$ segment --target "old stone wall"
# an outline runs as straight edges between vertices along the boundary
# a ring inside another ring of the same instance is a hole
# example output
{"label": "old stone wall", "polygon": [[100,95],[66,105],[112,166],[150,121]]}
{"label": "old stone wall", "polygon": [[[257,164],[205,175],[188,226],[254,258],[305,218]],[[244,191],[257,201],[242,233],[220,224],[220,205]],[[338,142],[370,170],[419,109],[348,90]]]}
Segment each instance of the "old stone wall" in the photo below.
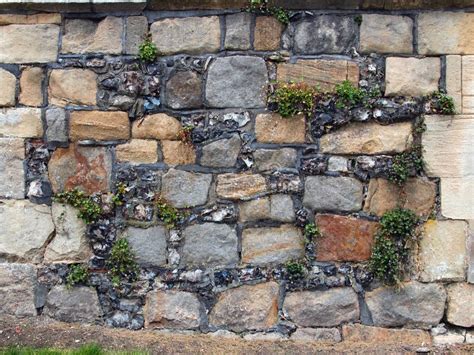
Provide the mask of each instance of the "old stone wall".
{"label": "old stone wall", "polygon": [[[21,317],[47,317],[68,322],[98,323],[113,327],[171,329],[256,338],[330,341],[384,339],[424,344],[474,341],[474,36],[474,13],[453,6],[452,10],[431,11],[409,6],[383,12],[385,2],[370,1],[342,7],[294,5],[288,22],[238,9],[245,4],[189,6],[156,1],[143,11],[93,12],[26,12],[11,7],[0,14],[0,314]],[[399,206],[411,210],[420,218],[414,243],[405,259],[403,276],[394,287],[375,277],[370,262],[381,216]],[[331,93],[343,83],[376,93],[363,103],[341,108],[329,93],[309,112],[283,118],[273,97],[279,83],[302,82]],[[395,183],[392,176],[398,157],[421,148],[424,168],[409,168],[402,184]],[[444,90],[454,100],[457,115],[444,115],[432,93]],[[149,37],[159,53],[151,63],[139,59],[140,45]],[[61,196],[82,190],[83,195]],[[128,241],[118,249],[118,240]]]}

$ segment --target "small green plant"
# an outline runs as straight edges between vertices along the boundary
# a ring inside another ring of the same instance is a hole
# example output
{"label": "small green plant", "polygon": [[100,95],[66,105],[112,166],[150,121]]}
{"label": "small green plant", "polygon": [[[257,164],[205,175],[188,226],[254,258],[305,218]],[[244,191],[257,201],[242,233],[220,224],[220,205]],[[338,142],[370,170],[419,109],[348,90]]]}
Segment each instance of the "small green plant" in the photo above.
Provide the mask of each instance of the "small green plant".
{"label": "small green plant", "polygon": [[290,17],[288,11],[282,8],[278,7],[270,6],[268,0],[249,0],[249,3],[246,9],[246,11],[258,14],[274,16],[277,20],[286,25],[290,22]]}
{"label": "small green plant", "polygon": [[124,196],[127,191],[127,186],[122,182],[118,182],[116,185],[116,193],[112,195],[112,202],[113,202],[115,206],[119,206],[123,205],[124,201]]}
{"label": "small green plant", "polygon": [[394,238],[398,240],[402,240],[409,237],[413,237],[415,228],[419,220],[415,213],[408,209],[396,208],[385,213],[380,220],[380,226],[379,230],[383,235]]}
{"label": "small green plant", "polygon": [[158,198],[156,203],[157,209],[158,218],[165,223],[166,227],[170,229],[175,228],[177,223],[182,219],[183,215],[175,208],[168,203],[162,198]]}
{"label": "small green plant", "polygon": [[67,288],[72,288],[74,285],[79,284],[86,284],[89,277],[89,272],[87,266],[79,264],[73,264],[69,266],[69,270],[68,274],[66,278],[66,282]]}
{"label": "small green plant", "polygon": [[109,274],[111,275],[112,284],[117,287],[121,284],[122,280],[126,280],[132,282],[136,280],[139,269],[137,264],[135,260],[135,255],[131,250],[127,239],[121,239],[117,240],[112,247],[109,257],[106,263],[109,270]]}
{"label": "small green plant", "polygon": [[291,278],[299,278],[303,277],[305,273],[305,266],[297,261],[291,261],[286,264],[286,270],[288,274]]}
{"label": "small green plant", "polygon": [[158,53],[157,49],[155,45],[151,40],[150,38],[146,38],[142,44],[140,44],[139,49],[139,59],[145,62],[153,62],[156,60]]}
{"label": "small green plant", "polygon": [[337,98],[336,101],[336,108],[341,109],[345,109],[350,108],[359,104],[363,103],[366,96],[366,92],[365,91],[354,86],[349,80],[346,80],[341,83],[336,85],[335,89]]}
{"label": "small green plant", "polygon": [[56,194],[54,198],[57,202],[68,204],[78,209],[78,217],[88,224],[96,222],[100,218],[103,213],[102,207],[91,197],[86,195],[83,191],[76,189]]}
{"label": "small green plant", "polygon": [[307,84],[301,83],[279,83],[274,93],[273,100],[278,106],[277,111],[282,117],[290,117],[302,113],[307,115],[312,112],[314,105],[314,99],[317,92],[316,88],[308,86]]}
{"label": "small green plant", "polygon": [[311,240],[320,236],[320,232],[318,227],[313,223],[309,223],[305,225],[304,230],[304,234],[307,239]]}
{"label": "small green plant", "polygon": [[178,140],[179,140],[185,144],[190,145],[192,145],[192,132],[194,128],[193,126],[189,125],[187,126],[185,126],[180,129],[177,135]]}
{"label": "small green plant", "polygon": [[414,146],[410,151],[404,152],[393,157],[391,165],[388,172],[388,179],[392,182],[400,186],[404,184],[410,176],[414,176],[422,171],[424,167],[424,161],[422,157],[422,150],[421,146]]}
{"label": "small green plant", "polygon": [[452,115],[456,113],[454,99],[443,92],[439,91],[437,92],[432,93],[431,98],[434,100],[436,108],[440,113],[447,115]]}
{"label": "small green plant", "polygon": [[361,15],[358,15],[354,17],[354,22],[359,26],[361,26],[363,19]]}

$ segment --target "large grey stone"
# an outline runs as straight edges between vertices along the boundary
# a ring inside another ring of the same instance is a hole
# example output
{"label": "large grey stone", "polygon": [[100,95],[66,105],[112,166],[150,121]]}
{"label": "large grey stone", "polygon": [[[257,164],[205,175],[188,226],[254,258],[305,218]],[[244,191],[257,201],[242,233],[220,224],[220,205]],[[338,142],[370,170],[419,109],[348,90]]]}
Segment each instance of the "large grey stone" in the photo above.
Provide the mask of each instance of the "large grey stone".
{"label": "large grey stone", "polygon": [[347,53],[356,43],[358,29],[353,17],[338,16],[336,15],[323,15],[314,17],[310,20],[304,20],[299,22],[294,25],[294,52],[300,54],[318,54],[322,53],[331,54],[336,54]]}
{"label": "large grey stone", "polygon": [[47,128],[46,129],[46,138],[49,143],[67,143],[68,139],[68,131],[66,117],[66,112],[63,108],[57,107],[49,107],[46,111],[45,115]]}
{"label": "large grey stone", "polygon": [[167,173],[163,175],[162,182],[162,197],[169,202],[176,208],[192,207],[205,204],[206,203],[212,179],[212,175],[208,174],[204,174],[192,173],[180,170],[170,169]]}
{"label": "large grey stone", "polygon": [[294,323],[300,326],[307,327],[334,327],[346,322],[353,322],[359,320],[359,306],[357,294],[350,288],[346,287],[342,288],[336,288],[325,291],[310,291],[294,292],[287,294],[283,307],[285,311]]}
{"label": "large grey stone", "polygon": [[0,314],[11,315],[18,317],[37,316],[35,305],[36,270],[32,265],[25,264],[0,263],[0,297],[1,301]]}
{"label": "large grey stone", "polygon": [[131,227],[127,228],[125,232],[131,248],[135,254],[138,263],[143,266],[164,266],[167,261],[167,244],[166,242],[168,233],[165,227],[161,226],[154,226],[146,229]]}
{"label": "large grey stone", "polygon": [[238,134],[234,134],[231,138],[225,139],[221,139],[211,143],[205,145],[202,149],[201,165],[205,166],[214,167],[231,167],[235,166],[238,157],[240,152],[241,144],[241,140]]}
{"label": "large grey stone", "polygon": [[125,29],[126,27],[125,38],[124,51],[128,54],[138,54],[140,45],[143,43],[146,38],[148,30],[148,19],[144,16],[130,16],[125,19]]}
{"label": "large grey stone", "polygon": [[239,206],[239,221],[244,222],[256,221],[269,219],[281,222],[293,222],[295,218],[293,201],[289,195],[278,194],[268,197],[264,197],[240,203]]}
{"label": "large grey stone", "polygon": [[448,296],[447,319],[449,323],[467,328],[474,327],[474,285],[466,283],[455,283],[449,285],[447,288]]}
{"label": "large grey stone", "polygon": [[446,292],[442,285],[436,284],[424,284],[412,281],[400,285],[400,287],[382,287],[370,292],[366,293],[366,302],[372,317],[375,326],[388,327],[402,327],[427,329],[438,324],[443,317],[446,299]]}
{"label": "large grey stone", "polygon": [[235,50],[248,50],[250,47],[250,30],[252,18],[252,15],[248,13],[236,13],[238,14],[226,15],[226,26],[225,47],[226,49]]}
{"label": "large grey stone", "polygon": [[198,225],[193,225],[188,227],[183,231],[184,245],[182,252],[181,266],[204,266],[208,267],[217,266],[232,266],[238,263],[239,258],[238,253],[238,243],[236,231],[227,225],[223,224],[209,223]]}
{"label": "large grey stone", "polygon": [[233,57],[218,58],[211,64],[208,73],[206,88],[206,96],[209,106],[219,108],[263,108],[266,104],[266,95],[268,80],[268,75],[265,61],[261,58],[246,56],[231,56]]}
{"label": "large grey stone", "polygon": [[363,194],[363,186],[357,179],[345,177],[311,176],[306,178],[303,204],[307,207],[314,210],[347,211],[347,212],[360,210],[362,206]]}
{"label": "large grey stone", "polygon": [[94,288],[84,287],[74,287],[69,289],[61,285],[59,285],[52,288],[52,290],[48,293],[44,310],[45,315],[60,321],[69,322],[93,323],[100,318],[102,312],[100,306],[97,294]]}
{"label": "large grey stone", "polygon": [[293,222],[295,218],[293,201],[290,195],[278,194],[270,196],[270,219],[282,222]]}
{"label": "large grey stone", "polygon": [[23,139],[13,138],[0,138],[0,197],[8,198],[21,199],[25,198],[25,180],[23,163],[25,156],[25,148]]}
{"label": "large grey stone", "polygon": [[284,168],[294,168],[296,164],[297,153],[295,149],[289,148],[283,148],[274,150],[270,149],[259,149],[255,151],[254,156],[254,160],[256,169],[261,172],[276,170]]}
{"label": "large grey stone", "polygon": [[199,108],[202,104],[202,79],[200,75],[193,71],[187,70],[189,71],[179,71],[173,74],[167,82],[166,85],[166,104],[170,107],[174,109]]}
{"label": "large grey stone", "polygon": [[0,136],[7,137],[32,138],[41,138],[43,135],[43,127],[41,117],[41,110],[37,108],[20,107],[21,108],[0,109]]}

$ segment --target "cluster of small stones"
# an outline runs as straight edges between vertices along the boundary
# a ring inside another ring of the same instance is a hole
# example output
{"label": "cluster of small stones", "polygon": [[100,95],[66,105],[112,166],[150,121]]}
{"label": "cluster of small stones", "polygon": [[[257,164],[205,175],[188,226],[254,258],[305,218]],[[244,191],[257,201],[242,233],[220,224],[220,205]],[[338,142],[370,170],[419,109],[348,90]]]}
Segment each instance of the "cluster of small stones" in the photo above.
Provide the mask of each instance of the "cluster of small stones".
{"label": "cluster of small stones", "polygon": [[[115,327],[168,329],[207,332],[250,339],[292,339],[337,342],[343,339],[371,341],[379,339],[427,344],[434,342],[473,342],[474,310],[473,244],[467,221],[474,220],[472,145],[474,138],[474,117],[469,116],[474,87],[474,14],[461,12],[428,12],[412,16],[339,13],[328,15],[294,11],[287,27],[274,18],[245,13],[167,18],[151,11],[147,16],[65,17],[58,14],[0,15],[0,262],[0,313],[24,317],[41,315],[68,322],[100,323]],[[413,264],[400,289],[381,285],[367,268],[380,215],[399,205],[413,210],[427,221]],[[384,95],[371,108],[359,107],[343,112],[324,104],[310,117],[283,118],[266,107],[274,81],[300,80],[328,91],[346,79],[363,88],[378,88]],[[116,238],[127,238],[141,268],[136,282],[113,286],[105,263]],[[386,180],[394,155],[408,150],[421,139],[425,150],[426,176],[412,176],[402,188]],[[53,194],[77,188],[101,200],[106,214],[98,221],[86,226],[73,207],[55,202]],[[420,98],[440,89],[447,89],[465,116],[426,116],[427,131],[421,136],[413,124],[422,114],[431,114],[434,108]],[[160,197],[184,213],[174,228],[168,228],[159,218],[155,202]],[[87,263],[90,273],[88,284],[65,288],[68,264]],[[161,55],[153,64],[138,61],[139,44],[149,35]],[[126,186],[122,205],[114,209],[109,201],[117,183]],[[305,238],[302,227],[314,221],[322,235],[312,242]],[[304,275],[292,275],[285,266],[290,260],[305,264]],[[181,138],[190,126],[190,139]]]}

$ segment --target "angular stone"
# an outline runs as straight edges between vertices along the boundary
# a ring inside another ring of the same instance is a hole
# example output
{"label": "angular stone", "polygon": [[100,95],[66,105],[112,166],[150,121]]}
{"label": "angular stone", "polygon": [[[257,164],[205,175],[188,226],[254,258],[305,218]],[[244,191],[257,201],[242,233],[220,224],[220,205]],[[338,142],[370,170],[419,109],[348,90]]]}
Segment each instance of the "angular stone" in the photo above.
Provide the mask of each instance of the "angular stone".
{"label": "angular stone", "polygon": [[202,103],[202,78],[196,72],[187,70],[189,71],[179,71],[173,74],[167,82],[166,85],[166,102],[168,106],[174,109],[197,108],[201,107]]}
{"label": "angular stone", "polygon": [[3,38],[0,42],[0,63],[15,63],[19,64],[28,63],[39,63],[56,62],[57,58],[60,27],[56,25],[46,24],[39,24],[37,25],[16,25],[0,26],[0,38]]}
{"label": "angular stone", "polygon": [[165,163],[171,166],[182,165],[194,164],[196,159],[196,153],[193,145],[191,144],[180,141],[168,141],[166,140],[161,142],[162,151],[163,155],[163,159]]}
{"label": "angular stone", "polygon": [[168,232],[164,226],[155,226],[145,229],[141,228],[129,227],[124,231],[131,248],[135,254],[136,260],[140,265],[145,267],[154,266],[165,266],[167,262],[167,243],[166,243]]}
{"label": "angular stone", "polygon": [[297,157],[297,153],[296,149],[286,148],[276,150],[264,149],[259,149],[255,151],[254,155],[254,161],[257,171],[261,172],[265,172],[287,168],[295,168],[296,164]]}
{"label": "angular stone", "polygon": [[239,203],[239,220],[242,222],[256,221],[268,219],[284,222],[293,222],[295,218],[293,202],[289,195],[278,194],[280,195],[273,195],[269,197],[265,197],[245,202]]}
{"label": "angular stone", "polygon": [[390,154],[402,152],[410,148],[413,140],[412,133],[412,126],[410,122],[403,122],[386,126],[375,123],[352,123],[332,133],[327,134],[322,137],[320,141],[320,149],[322,153],[339,154]]}
{"label": "angular stone", "polygon": [[158,142],[151,140],[133,139],[128,143],[116,146],[116,157],[118,161],[125,162],[129,162],[133,164],[152,164],[157,162],[158,158]]}
{"label": "angular stone", "polygon": [[130,16],[125,19],[125,26],[126,26],[124,50],[126,54],[133,54],[135,55],[139,53],[139,48],[146,38],[148,31],[148,19],[144,16]]}
{"label": "angular stone", "polygon": [[60,148],[55,150],[49,163],[49,178],[54,192],[68,191],[77,188],[83,191],[88,195],[99,192],[106,192],[110,191],[110,183],[112,168],[112,158],[111,153],[106,147],[87,147],[75,145],[71,145],[67,148]]}
{"label": "angular stone", "polygon": [[213,142],[206,145],[202,148],[202,155],[200,164],[203,166],[216,167],[233,167],[237,163],[237,159],[239,155],[241,147],[241,140],[239,134],[233,134],[230,138],[226,139],[221,139]]}
{"label": "angular stone", "polygon": [[439,58],[424,58],[420,59],[416,58],[389,57],[386,59],[385,96],[395,96],[399,95],[406,96],[420,96],[427,95],[435,91],[437,91],[441,73],[441,64]]}
{"label": "angular stone", "polygon": [[247,264],[262,265],[284,263],[288,261],[302,258],[304,255],[304,238],[300,229],[291,225],[283,225],[279,227],[269,228],[252,228],[244,229],[242,236],[242,263]]}
{"label": "angular stone", "polygon": [[26,24],[30,25],[41,24],[56,24],[61,25],[61,14],[57,13],[39,13],[37,14],[28,15],[12,14],[4,14],[0,15],[0,24],[1,26],[13,24]]}
{"label": "angular stone", "polygon": [[294,52],[298,54],[337,54],[348,53],[352,47],[356,47],[356,41],[358,29],[357,25],[352,17],[333,15],[322,15],[306,20],[298,22],[294,25]]}
{"label": "angular stone", "polygon": [[443,334],[434,335],[433,338],[433,344],[437,346],[442,345],[451,345],[464,343],[465,339],[464,333],[460,333],[455,331],[450,330]]}
{"label": "angular stone", "polygon": [[474,14],[465,12],[452,12],[444,11],[442,12],[429,12],[421,13],[418,19],[418,47],[419,53],[423,55],[430,54],[474,54],[474,40],[470,34],[474,31]]}
{"label": "angular stone", "polygon": [[216,190],[218,197],[225,199],[238,200],[244,200],[252,198],[265,193],[267,189],[265,178],[261,175],[257,174],[242,173],[238,174],[230,173],[228,174],[221,174],[217,176],[217,186]]}
{"label": "angular stone", "polygon": [[380,344],[398,344],[420,346],[427,346],[431,345],[431,335],[426,331],[418,329],[390,329],[368,326],[357,324],[350,324],[348,325],[343,325],[342,330],[342,335],[345,341],[357,343]]}
{"label": "angular stone", "polygon": [[463,219],[474,219],[474,196],[472,192],[474,188],[474,177],[470,176],[471,177],[457,178],[441,178],[441,209],[442,215],[448,218]]}
{"label": "angular stone", "polygon": [[447,286],[448,297],[447,318],[448,322],[455,325],[468,328],[474,326],[474,285],[465,283],[455,283]]}
{"label": "angular stone", "polygon": [[132,138],[165,140],[178,140],[178,134],[182,128],[180,122],[175,118],[163,113],[156,114],[143,117],[143,119],[134,121],[132,127]]}
{"label": "angular stone", "polygon": [[344,157],[335,156],[331,156],[328,160],[328,171],[332,171],[347,172],[348,170],[348,159]]}
{"label": "angular stone", "polygon": [[362,23],[360,27],[360,50],[365,53],[375,52],[378,53],[392,53],[409,54],[413,52],[413,20],[407,16],[399,16],[372,14],[364,14],[362,17]]}
{"label": "angular stone", "polygon": [[46,131],[46,140],[50,143],[64,143],[68,142],[68,130],[66,118],[66,112],[63,108],[57,107],[49,107],[46,111],[45,115],[47,128]]}
{"label": "angular stone", "polygon": [[0,224],[2,227],[0,230],[0,255],[8,259],[22,261],[37,263],[41,262],[43,250],[53,233],[55,228],[51,216],[51,208],[45,205],[37,205],[32,203],[27,200],[2,200],[0,203]]}
{"label": "angular stone", "polygon": [[145,328],[195,329],[199,327],[205,317],[204,308],[195,294],[188,292],[168,290],[169,291],[160,291],[158,290],[147,293],[144,311],[145,321]]}
{"label": "angular stone", "polygon": [[456,112],[461,113],[462,111],[462,86],[463,82],[462,79],[462,57],[458,55],[447,55],[446,58],[446,90],[447,94],[453,98],[455,105]]}
{"label": "angular stone", "polygon": [[64,33],[62,39],[62,44],[61,53],[74,53],[78,54],[89,53],[121,54],[122,50],[122,41],[123,23],[122,18],[118,17],[109,16],[99,22],[86,19],[67,19],[65,23]]}
{"label": "angular stone", "polygon": [[[425,282],[444,281],[461,281],[465,280],[466,264],[467,252],[466,248],[467,228],[467,223],[463,221],[438,221],[430,220],[425,224],[423,237],[420,242],[420,246],[419,259],[421,271],[420,279]],[[445,247],[449,244],[449,248]]]}
{"label": "angular stone", "polygon": [[278,50],[280,47],[281,37],[284,27],[282,23],[272,16],[258,16],[256,20],[254,36],[254,49],[258,51],[269,51]]}
{"label": "angular stone", "polygon": [[293,202],[290,195],[278,194],[270,196],[270,219],[282,222],[293,222],[295,218]]}
{"label": "angular stone", "polygon": [[316,225],[320,228],[321,236],[317,241],[317,260],[322,261],[365,261],[370,259],[374,237],[378,227],[378,223],[351,217],[332,215],[316,215]]}
{"label": "angular stone", "polygon": [[348,79],[353,85],[358,86],[359,76],[359,69],[357,63],[344,60],[334,60],[310,59],[308,60],[299,60],[295,63],[284,63],[278,64],[277,71],[277,80],[285,82],[303,82],[309,85],[318,87],[324,91],[330,91],[334,90],[335,86]]}
{"label": "angular stone", "polygon": [[238,262],[239,258],[238,253],[238,241],[236,231],[227,225],[214,223],[205,223],[200,225],[193,225],[188,227],[183,231],[184,245],[182,252],[181,266],[185,267],[198,266],[208,267],[221,266],[235,266]]}
{"label": "angular stone", "polygon": [[0,109],[0,136],[7,137],[32,138],[41,138],[43,135],[43,128],[41,118],[41,110],[34,108],[12,108],[10,109]]}
{"label": "angular stone", "polygon": [[162,197],[173,205],[174,207],[179,208],[192,207],[202,205],[206,203],[212,179],[212,175],[208,174],[204,174],[192,173],[179,170],[171,169],[162,177]]}
{"label": "angular stone", "polygon": [[308,176],[306,179],[303,203],[305,206],[313,210],[321,210],[344,211],[348,212],[353,211],[357,211],[362,208],[363,194],[363,185],[357,179],[346,177],[312,176]]}
{"label": "angular stone", "polygon": [[44,310],[45,315],[60,321],[67,322],[93,323],[99,319],[102,314],[97,293],[94,288],[84,287],[74,287],[69,289],[61,285],[53,287],[51,291],[48,293]]}
{"label": "angular stone", "polygon": [[77,216],[78,212],[73,206],[57,203],[53,203],[52,208],[52,218],[56,228],[56,232],[53,240],[47,246],[44,257],[44,262],[50,263],[54,262],[65,263],[87,262],[92,255],[92,252],[89,246],[89,240],[86,236],[86,224]]}
{"label": "angular stone", "polygon": [[336,343],[341,342],[341,334],[338,328],[298,328],[291,336],[291,340],[302,341],[310,341],[326,343]]}
{"label": "angular stone", "polygon": [[290,318],[294,322],[299,326],[306,327],[333,327],[338,326],[342,323],[358,321],[359,317],[359,305],[357,295],[351,288],[347,287],[335,288],[325,291],[305,291],[288,293],[285,299],[283,307],[284,311]]}
{"label": "angular stone", "polygon": [[205,91],[206,99],[210,107],[223,108],[262,108],[266,106],[266,100],[268,80],[267,68],[265,62],[262,58],[247,56],[233,56],[231,57],[217,58],[209,67]]}
{"label": "angular stone", "polygon": [[20,81],[20,91],[19,102],[24,105],[29,106],[41,106],[43,102],[42,86],[44,78],[44,73],[42,68],[38,67],[27,67],[22,71]]}
{"label": "angular stone", "polygon": [[288,118],[284,118],[275,113],[270,114],[257,114],[256,121],[255,130],[257,141],[263,143],[275,143],[279,144],[286,143],[290,144],[293,143],[305,143],[305,119],[303,115]]}
{"label": "angular stone", "polygon": [[219,294],[217,302],[211,311],[209,317],[209,323],[214,326],[226,328],[236,332],[241,332],[245,330],[264,330],[276,325],[278,318],[278,300],[279,288],[278,284],[272,281],[256,285],[247,285],[227,290]]}
{"label": "angular stone", "polygon": [[51,71],[49,79],[49,87],[48,92],[50,105],[51,104],[59,106],[76,105],[96,105],[97,85],[97,75],[92,70],[84,69],[56,69]]}
{"label": "angular stone", "polygon": [[412,281],[400,285],[400,287],[382,287],[366,293],[365,299],[373,320],[375,326],[386,327],[400,327],[428,329],[438,324],[441,320],[443,316],[446,299],[446,292],[441,284],[425,284]]}
{"label": "angular stone", "polygon": [[207,17],[192,17],[165,19],[154,22],[150,28],[154,44],[156,45],[158,52],[164,55],[170,55],[180,53],[193,54],[197,54],[217,52],[220,48],[220,40],[221,34],[219,17],[215,16]]}
{"label": "angular stone", "polygon": [[25,198],[25,179],[23,162],[25,158],[25,148],[23,139],[11,138],[0,138],[0,197],[5,198],[21,199]]}
{"label": "angular stone", "polygon": [[85,140],[91,140],[100,141],[129,139],[130,135],[130,124],[127,112],[86,111],[74,111],[70,113],[70,138],[72,141]]}
{"label": "angular stone", "polygon": [[6,70],[0,68],[0,81],[2,84],[0,88],[0,107],[15,106],[16,98],[16,78],[13,74]]}
{"label": "angular stone", "polygon": [[246,50],[250,49],[250,30],[252,18],[252,14],[243,12],[238,14],[227,15],[225,20],[226,22],[225,49],[232,50]]}
{"label": "angular stone", "polygon": [[35,306],[35,290],[37,283],[36,275],[37,271],[34,266],[26,264],[4,263],[0,263],[0,297],[2,301],[2,307],[0,307],[0,314],[18,317],[35,317],[37,313]]}

